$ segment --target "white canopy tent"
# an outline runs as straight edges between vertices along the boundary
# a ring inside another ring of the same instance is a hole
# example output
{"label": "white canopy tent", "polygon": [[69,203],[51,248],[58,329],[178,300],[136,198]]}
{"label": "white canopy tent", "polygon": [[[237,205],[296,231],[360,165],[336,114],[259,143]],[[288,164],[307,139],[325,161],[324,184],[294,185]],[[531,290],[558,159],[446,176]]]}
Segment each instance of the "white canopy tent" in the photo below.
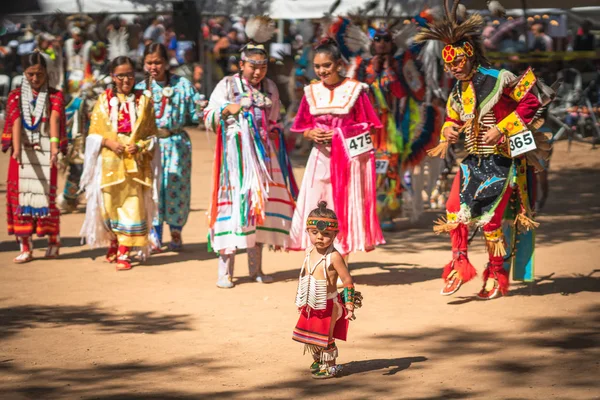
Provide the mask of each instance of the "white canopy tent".
{"label": "white canopy tent", "polygon": [[[271,6],[269,15],[275,19],[317,19],[323,17],[329,10],[336,0],[273,0]],[[389,3],[394,5],[393,11],[392,15],[412,15],[418,13],[422,8],[425,3],[430,5],[441,4],[441,0],[410,0],[396,1],[390,0]],[[334,15],[347,15],[358,10],[365,7],[366,0],[341,0],[340,4],[335,10]],[[370,13],[370,15],[377,16],[384,16],[384,0],[381,0],[377,8]]]}
{"label": "white canopy tent", "polygon": [[[270,16],[275,19],[319,19],[327,12],[336,0],[273,0],[270,10]],[[498,0],[507,9],[538,9],[542,8],[567,9],[578,7],[590,7],[600,5],[600,0],[572,0],[568,1],[562,0]],[[394,6],[392,15],[401,16],[417,14],[424,4],[431,6],[443,4],[441,0],[428,1],[422,0],[388,0]],[[341,0],[340,4],[335,11],[334,15],[346,15],[365,6],[366,0]],[[487,0],[461,0],[463,4],[470,10],[487,10]],[[370,13],[374,16],[384,16],[383,6],[384,0],[380,0],[378,8]]]}
{"label": "white canopy tent", "polygon": [[[87,13],[87,14],[102,13],[119,13],[123,14],[134,13],[144,13],[153,11],[152,8],[146,5],[137,4],[131,1],[123,0],[39,0],[41,14],[49,14],[59,12],[66,14]],[[166,6],[169,2],[164,2]]]}
{"label": "white canopy tent", "polygon": [[[499,0],[502,5],[507,9],[524,9],[522,8],[530,9],[551,8],[570,9],[576,7],[591,7],[600,5],[598,0],[517,0]],[[469,9],[487,9],[487,0],[463,0],[462,3]]]}

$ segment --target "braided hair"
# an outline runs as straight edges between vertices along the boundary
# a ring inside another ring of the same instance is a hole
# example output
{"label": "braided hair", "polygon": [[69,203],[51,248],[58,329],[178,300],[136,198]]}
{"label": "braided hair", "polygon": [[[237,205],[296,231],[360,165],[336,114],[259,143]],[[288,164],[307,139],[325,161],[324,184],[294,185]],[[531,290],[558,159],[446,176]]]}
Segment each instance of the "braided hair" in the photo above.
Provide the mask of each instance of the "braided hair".
{"label": "braided hair", "polygon": [[[167,49],[165,45],[161,43],[153,43],[145,48],[142,60],[145,62],[146,57],[153,54],[158,54],[165,62],[168,66],[169,58]],[[150,73],[146,71],[145,74],[145,78],[146,88],[151,91],[151,78]],[[168,67],[165,72],[166,72],[166,81],[168,86],[171,76],[171,74]]]}

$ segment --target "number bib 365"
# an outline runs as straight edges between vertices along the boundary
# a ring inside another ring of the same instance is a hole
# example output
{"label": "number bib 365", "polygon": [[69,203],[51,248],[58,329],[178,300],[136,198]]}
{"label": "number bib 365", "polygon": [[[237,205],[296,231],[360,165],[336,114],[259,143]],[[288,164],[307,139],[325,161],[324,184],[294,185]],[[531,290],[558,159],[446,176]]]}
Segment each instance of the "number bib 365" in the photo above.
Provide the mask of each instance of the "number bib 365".
{"label": "number bib 365", "polygon": [[350,138],[345,138],[345,144],[349,154],[351,158],[356,157],[360,155],[373,150],[373,144],[370,132],[368,131],[355,136]]}
{"label": "number bib 365", "polygon": [[536,149],[535,141],[533,135],[531,131],[526,131],[509,137],[511,157],[515,157],[530,151]]}

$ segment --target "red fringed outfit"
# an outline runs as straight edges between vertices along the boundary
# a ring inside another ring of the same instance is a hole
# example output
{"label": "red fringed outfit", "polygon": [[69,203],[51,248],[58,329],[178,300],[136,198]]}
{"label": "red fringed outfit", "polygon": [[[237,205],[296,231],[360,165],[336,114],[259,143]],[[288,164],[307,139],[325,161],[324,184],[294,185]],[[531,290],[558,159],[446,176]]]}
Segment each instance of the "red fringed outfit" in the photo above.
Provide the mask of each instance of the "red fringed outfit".
{"label": "red fringed outfit", "polygon": [[[12,156],[12,149],[9,164],[7,182],[7,223],[8,233],[20,237],[29,237],[35,233],[39,236],[59,236],[59,219],[60,213],[55,203],[57,187],[57,167],[52,165],[50,175],[49,202],[49,209],[47,215],[41,216],[24,215],[20,212],[19,201],[19,174],[20,166]],[[10,93],[7,102],[6,119],[2,137],[2,151],[7,152],[12,146],[12,130],[14,124],[20,116],[20,105],[21,89],[17,88]],[[57,111],[60,115],[59,147],[61,152],[65,153],[67,144],[65,125],[64,98],[62,93],[53,89],[49,89],[48,102],[50,109],[47,119],[49,129],[49,117],[52,111]]]}
{"label": "red fringed outfit", "polygon": [[[299,319],[293,333],[293,340],[306,344],[325,348],[335,343],[335,339],[346,341],[349,324],[346,318],[347,310],[342,305],[341,312],[337,321],[332,321],[333,308],[335,305],[333,299],[327,299],[327,306],[325,310],[314,310],[307,305],[301,308]],[[335,325],[331,340],[329,337],[330,327],[333,322]],[[340,295],[337,299],[338,304],[343,305]]]}

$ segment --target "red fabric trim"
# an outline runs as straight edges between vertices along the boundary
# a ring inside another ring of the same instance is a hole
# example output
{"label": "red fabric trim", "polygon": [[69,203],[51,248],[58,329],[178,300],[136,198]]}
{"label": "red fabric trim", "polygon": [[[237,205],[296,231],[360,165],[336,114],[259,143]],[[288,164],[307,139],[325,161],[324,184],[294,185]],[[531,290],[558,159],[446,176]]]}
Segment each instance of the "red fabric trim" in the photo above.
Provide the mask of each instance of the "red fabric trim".
{"label": "red fabric trim", "polygon": [[218,215],[218,206],[227,204],[223,203],[218,203],[218,196],[220,184],[220,177],[223,153],[223,140],[222,125],[219,123],[216,130],[216,135],[217,139],[216,143],[214,163],[213,168],[213,184],[209,214],[209,227],[213,228]]}
{"label": "red fabric trim", "polygon": [[32,236],[34,233],[41,237],[46,235],[57,236],[60,232],[60,211],[56,206],[56,202],[57,181],[58,171],[56,167],[51,167],[49,201],[50,215],[41,218],[21,215],[18,213],[19,203],[19,191],[18,187],[20,166],[11,156],[9,163],[7,185],[7,202],[6,206],[7,214],[7,226],[8,234],[20,237]]}
{"label": "red fabric trim", "polygon": [[527,93],[519,103],[517,103],[509,96],[512,91],[512,88],[505,88],[501,97],[498,102],[493,108],[494,115],[497,122],[501,121],[514,111],[515,111],[523,122],[527,124],[531,122],[537,111],[540,108],[541,104],[535,95],[531,93]]}
{"label": "red fabric trim", "polygon": [[[347,314],[347,310],[343,307],[341,299],[338,293],[338,301],[342,307],[342,315],[337,321],[332,321],[332,315],[334,304],[333,300],[327,300],[327,305],[325,310],[314,310],[307,306],[302,308],[298,322],[294,331],[293,339],[302,343],[319,345],[323,347],[337,339],[346,341],[349,324],[349,321],[345,318]],[[328,340],[331,322],[335,323],[332,340]]]}
{"label": "red fabric trim", "polygon": [[14,123],[20,116],[19,101],[22,89],[18,88],[10,92],[7,100],[6,111],[5,123],[2,136],[2,151],[5,152],[12,147],[12,130]]}

